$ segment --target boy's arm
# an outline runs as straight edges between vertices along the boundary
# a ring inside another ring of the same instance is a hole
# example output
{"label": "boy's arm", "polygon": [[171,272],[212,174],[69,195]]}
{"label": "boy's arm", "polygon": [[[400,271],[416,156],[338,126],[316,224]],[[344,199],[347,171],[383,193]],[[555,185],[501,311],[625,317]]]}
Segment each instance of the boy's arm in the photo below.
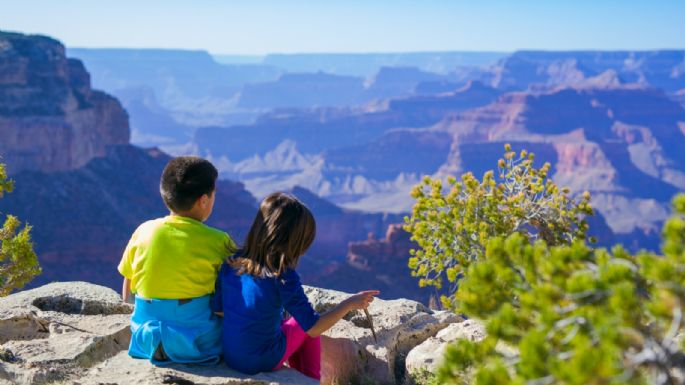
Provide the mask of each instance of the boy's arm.
{"label": "boy's arm", "polygon": [[134,303],[134,297],[131,291],[131,279],[127,277],[133,277],[132,265],[132,261],[135,253],[137,237],[138,234],[143,225],[141,225],[135,230],[130,239],[123,254],[120,262],[117,267],[120,274],[124,276],[121,295],[124,302],[129,303]]}
{"label": "boy's arm", "polygon": [[210,307],[213,313],[218,316],[223,317],[224,315],[222,303],[223,302],[222,293],[221,273],[223,268],[223,263],[219,268],[219,269],[215,283],[215,289],[213,293],[210,298]]}
{"label": "boy's arm", "polygon": [[134,298],[130,288],[130,281],[128,278],[124,278],[122,286],[122,298],[124,302],[129,303],[134,303],[133,298]]}

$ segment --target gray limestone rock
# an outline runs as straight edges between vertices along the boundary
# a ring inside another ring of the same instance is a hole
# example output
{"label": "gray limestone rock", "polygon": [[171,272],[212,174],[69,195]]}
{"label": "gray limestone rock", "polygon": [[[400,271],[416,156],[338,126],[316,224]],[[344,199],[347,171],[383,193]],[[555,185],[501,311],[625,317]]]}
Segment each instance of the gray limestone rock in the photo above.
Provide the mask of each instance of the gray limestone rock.
{"label": "gray limestone rock", "polygon": [[130,338],[129,319],[133,307],[122,302],[116,292],[108,288],[83,282],[51,283],[36,289],[25,291],[0,299],[0,349],[11,354],[12,359],[0,363],[0,379],[10,382],[25,384],[40,384],[66,380],[78,376],[83,370],[116,354],[127,347]]}
{"label": "gray limestone rock", "polygon": [[[418,302],[404,299],[390,300],[375,299],[368,308],[379,340],[374,341],[370,325],[363,312],[352,312],[322,336],[322,382],[327,383],[365,383],[388,384],[402,383],[405,378],[405,359],[410,350],[451,323],[462,321],[460,317],[448,312],[434,312]],[[304,289],[317,311],[323,312],[331,308],[350,295],[344,292],[308,287]]]}
{"label": "gray limestone rock", "polygon": [[480,341],[486,336],[484,326],[479,322],[475,320],[467,320],[459,323],[452,323],[440,331],[433,337],[428,338],[409,352],[406,358],[406,372],[410,378],[419,373],[424,371],[433,372],[440,366],[446,348],[448,344],[459,339],[468,339],[474,341]]}

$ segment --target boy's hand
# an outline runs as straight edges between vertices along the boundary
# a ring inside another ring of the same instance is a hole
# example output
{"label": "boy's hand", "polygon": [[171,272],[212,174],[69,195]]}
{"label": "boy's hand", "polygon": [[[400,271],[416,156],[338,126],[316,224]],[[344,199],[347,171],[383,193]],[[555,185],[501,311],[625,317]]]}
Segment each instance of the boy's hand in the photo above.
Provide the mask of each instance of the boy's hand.
{"label": "boy's hand", "polygon": [[376,295],[380,294],[380,291],[376,290],[366,290],[358,293],[352,296],[345,300],[350,310],[359,310],[366,309],[373,300]]}

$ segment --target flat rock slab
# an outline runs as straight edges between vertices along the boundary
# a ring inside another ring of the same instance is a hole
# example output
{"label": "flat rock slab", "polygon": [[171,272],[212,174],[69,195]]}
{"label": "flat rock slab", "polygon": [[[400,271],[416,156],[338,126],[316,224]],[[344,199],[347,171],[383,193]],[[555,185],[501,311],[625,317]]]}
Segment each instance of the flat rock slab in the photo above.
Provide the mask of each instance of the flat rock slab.
{"label": "flat rock slab", "polygon": [[0,299],[0,314],[4,314],[7,309],[27,309],[32,308],[36,310],[48,312],[53,311],[68,314],[94,315],[99,314],[131,314],[132,306],[121,301],[120,297],[113,289],[85,282],[60,282],[45,285],[35,289],[19,292]]}
{"label": "flat rock slab", "polygon": [[108,288],[83,282],[66,282],[49,284],[38,288],[17,293],[0,299],[0,351],[5,352],[6,359],[0,362],[0,379],[10,382],[25,384],[39,384],[66,381],[79,375],[86,369],[111,357],[127,347],[130,339],[130,314],[133,307],[122,302],[117,293]]}
{"label": "flat rock slab", "polygon": [[152,365],[148,360],[134,359],[128,356],[126,350],[89,370],[84,376],[75,380],[75,384],[91,385],[102,384],[120,385],[137,384],[147,384],[210,385],[232,385],[236,384],[255,385],[310,385],[319,384],[319,382],[309,378],[292,369],[286,368],[277,371],[249,376],[230,369],[223,364],[212,366],[200,366],[176,364],[162,367]]}

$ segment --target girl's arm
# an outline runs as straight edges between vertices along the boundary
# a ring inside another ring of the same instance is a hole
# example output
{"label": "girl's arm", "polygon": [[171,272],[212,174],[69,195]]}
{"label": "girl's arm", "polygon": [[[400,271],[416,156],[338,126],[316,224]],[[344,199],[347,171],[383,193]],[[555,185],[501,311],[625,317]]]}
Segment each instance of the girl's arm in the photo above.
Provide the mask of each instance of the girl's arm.
{"label": "girl's arm", "polygon": [[305,332],[311,337],[317,337],[333,326],[349,312],[353,310],[359,310],[367,308],[376,295],[380,294],[380,291],[374,290],[360,292],[352,296],[341,302],[336,306],[321,316],[317,322],[308,330]]}
{"label": "girl's arm", "polygon": [[130,288],[130,281],[128,278],[124,278],[122,286],[122,298],[124,302],[129,303],[133,303],[133,295]]}

